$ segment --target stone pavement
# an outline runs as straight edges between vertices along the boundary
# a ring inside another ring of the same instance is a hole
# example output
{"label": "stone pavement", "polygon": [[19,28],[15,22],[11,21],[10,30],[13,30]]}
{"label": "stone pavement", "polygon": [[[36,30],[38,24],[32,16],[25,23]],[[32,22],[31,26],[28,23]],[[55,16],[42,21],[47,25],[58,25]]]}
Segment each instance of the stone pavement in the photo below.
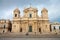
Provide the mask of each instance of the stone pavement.
{"label": "stone pavement", "polygon": [[0,38],[60,38],[60,34],[47,34],[35,35],[24,35],[11,33],[6,33],[8,34],[4,33],[6,34],[0,34]]}
{"label": "stone pavement", "polygon": [[60,38],[0,38],[0,40],[60,40]]}

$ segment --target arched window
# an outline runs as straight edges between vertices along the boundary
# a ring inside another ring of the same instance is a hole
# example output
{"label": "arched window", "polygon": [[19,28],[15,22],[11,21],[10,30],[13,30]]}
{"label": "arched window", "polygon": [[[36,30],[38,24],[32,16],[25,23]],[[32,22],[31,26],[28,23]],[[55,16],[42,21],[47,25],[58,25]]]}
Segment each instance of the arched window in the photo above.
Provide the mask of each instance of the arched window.
{"label": "arched window", "polygon": [[29,18],[32,18],[32,14],[29,14]]}
{"label": "arched window", "polygon": [[22,32],[22,28],[20,28],[20,32]]}
{"label": "arched window", "polygon": [[17,14],[15,14],[15,17],[17,17]]}
{"label": "arched window", "polygon": [[29,26],[29,32],[32,32],[32,26]]}

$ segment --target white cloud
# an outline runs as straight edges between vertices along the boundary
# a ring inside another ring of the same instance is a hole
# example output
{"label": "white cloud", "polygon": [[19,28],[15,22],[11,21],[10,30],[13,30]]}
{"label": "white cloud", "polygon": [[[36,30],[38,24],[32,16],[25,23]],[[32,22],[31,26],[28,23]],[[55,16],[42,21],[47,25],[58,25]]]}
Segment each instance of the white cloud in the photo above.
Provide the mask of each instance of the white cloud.
{"label": "white cloud", "polygon": [[1,19],[11,19],[12,17],[12,10],[4,10],[3,12],[3,16],[2,14]]}
{"label": "white cloud", "polygon": [[[53,21],[57,20],[60,16],[60,2],[59,4],[60,0],[49,0],[45,5],[44,3],[42,4],[41,2],[40,6],[38,2],[38,5],[36,5],[34,6],[38,8],[38,15],[41,16],[41,12],[42,8],[46,7],[44,8],[48,9],[48,12],[49,18],[52,22]],[[16,7],[10,9],[9,7],[8,10],[4,9],[2,10],[3,14],[0,18],[9,19],[11,19],[13,15],[12,13],[15,8]],[[19,8],[21,12],[21,15],[23,15],[23,9],[24,9],[21,5],[23,4],[19,5]],[[29,6],[28,3],[26,7]],[[33,1],[33,3],[34,3],[34,2]],[[24,3],[24,5],[25,5],[25,4]],[[33,6],[33,5],[32,4],[32,6]]]}
{"label": "white cloud", "polygon": [[50,0],[51,4],[47,5],[43,4],[37,6],[38,10],[39,10],[38,14],[41,15],[41,13],[40,13],[42,8],[44,8],[45,7],[48,11],[49,20],[52,21],[59,21],[57,20],[60,16],[60,4],[59,6],[58,1],[54,1],[54,2],[51,0]]}

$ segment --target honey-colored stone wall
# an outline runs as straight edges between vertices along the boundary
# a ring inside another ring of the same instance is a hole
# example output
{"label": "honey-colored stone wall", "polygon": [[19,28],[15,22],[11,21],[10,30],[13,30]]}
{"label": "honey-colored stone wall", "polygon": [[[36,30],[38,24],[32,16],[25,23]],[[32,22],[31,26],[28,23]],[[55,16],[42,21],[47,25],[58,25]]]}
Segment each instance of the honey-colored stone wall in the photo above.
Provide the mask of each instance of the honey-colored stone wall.
{"label": "honey-colored stone wall", "polygon": [[[40,34],[43,33],[41,34],[45,33],[49,33],[50,31],[49,24],[50,26],[49,22],[48,15],[47,13],[49,12],[45,9],[43,9],[41,13],[42,13],[42,16],[40,18],[37,13],[38,13],[38,10],[35,8],[30,7],[25,9],[24,10],[24,16],[19,18],[19,17],[16,18],[15,16],[12,22],[15,22],[13,23],[12,24],[12,32],[15,33],[13,32],[19,33],[17,32],[24,34],[28,34],[26,33],[31,34]],[[19,12],[20,12],[18,8],[18,12],[17,10],[15,14],[14,12],[14,16],[17,12],[17,17],[19,15],[20,17]],[[30,24],[32,27],[32,32],[29,32],[29,28]],[[32,17],[30,18],[29,16],[31,13]],[[22,28],[22,32],[20,32],[20,28]],[[19,23],[18,24],[18,22],[19,22]],[[15,27],[14,28],[14,26],[15,26]]]}

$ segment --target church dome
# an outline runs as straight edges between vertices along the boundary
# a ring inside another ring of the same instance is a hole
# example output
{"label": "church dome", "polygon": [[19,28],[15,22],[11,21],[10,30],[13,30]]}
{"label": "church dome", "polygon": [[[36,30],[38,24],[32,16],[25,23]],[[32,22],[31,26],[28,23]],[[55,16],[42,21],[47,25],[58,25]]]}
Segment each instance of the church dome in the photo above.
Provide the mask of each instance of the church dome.
{"label": "church dome", "polygon": [[43,8],[41,12],[46,12],[44,11],[48,12],[49,11],[45,8]]}
{"label": "church dome", "polygon": [[20,10],[17,8],[13,11],[15,12],[19,12],[20,14]]}

